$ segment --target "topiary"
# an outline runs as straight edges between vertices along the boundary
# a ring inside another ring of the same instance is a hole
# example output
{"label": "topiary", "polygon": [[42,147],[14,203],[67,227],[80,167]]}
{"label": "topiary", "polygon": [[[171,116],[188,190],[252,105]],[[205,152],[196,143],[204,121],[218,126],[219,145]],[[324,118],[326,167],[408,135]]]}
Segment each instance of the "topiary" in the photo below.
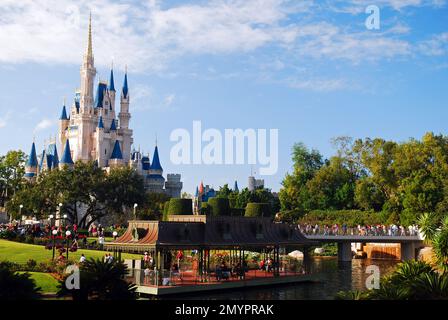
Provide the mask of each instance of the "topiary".
{"label": "topiary", "polygon": [[168,221],[168,216],[170,201],[166,201],[164,204],[163,212],[163,216],[162,221]]}
{"label": "topiary", "polygon": [[229,201],[227,198],[215,197],[213,197],[208,200],[208,204],[210,208],[210,214],[214,216],[230,216],[231,214],[230,206]]}
{"label": "topiary", "polygon": [[170,199],[168,211],[168,215],[191,215],[193,214],[192,209],[192,199],[185,199],[173,198],[171,199]]}
{"label": "topiary", "polygon": [[269,204],[267,203],[248,203],[246,207],[245,214],[246,217],[269,217],[272,215]]}

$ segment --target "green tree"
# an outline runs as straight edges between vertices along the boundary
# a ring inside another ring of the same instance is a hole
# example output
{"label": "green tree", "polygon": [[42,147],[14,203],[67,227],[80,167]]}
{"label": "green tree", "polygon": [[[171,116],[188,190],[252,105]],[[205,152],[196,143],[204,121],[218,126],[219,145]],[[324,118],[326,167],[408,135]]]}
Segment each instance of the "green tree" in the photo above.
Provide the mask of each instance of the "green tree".
{"label": "green tree", "polygon": [[308,181],[312,179],[318,170],[322,167],[323,163],[322,155],[316,150],[310,150],[302,143],[298,143],[293,146],[292,156],[293,164],[293,171],[291,174],[287,173],[282,183],[282,188],[280,191],[279,196],[282,210],[295,210],[305,212],[308,206],[309,193],[306,185]]}
{"label": "green tree", "polygon": [[26,155],[22,151],[18,150],[19,151],[10,151],[4,156],[0,156],[0,206],[4,206],[7,200],[8,200],[20,189],[22,180],[25,172],[25,165]]}
{"label": "green tree", "polygon": [[14,272],[8,267],[6,263],[0,263],[0,299],[3,301],[15,301],[32,300],[40,297],[39,291],[41,290],[36,285],[35,281],[29,277],[32,276],[28,273],[20,273]]}

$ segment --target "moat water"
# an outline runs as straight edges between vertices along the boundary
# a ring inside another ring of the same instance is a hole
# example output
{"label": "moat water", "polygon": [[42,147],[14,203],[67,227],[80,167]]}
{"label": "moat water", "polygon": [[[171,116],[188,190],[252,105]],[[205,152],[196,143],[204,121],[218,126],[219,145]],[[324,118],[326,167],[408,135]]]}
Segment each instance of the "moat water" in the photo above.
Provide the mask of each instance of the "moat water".
{"label": "moat water", "polygon": [[290,300],[333,300],[339,291],[354,290],[366,290],[366,280],[372,274],[366,272],[366,268],[370,265],[374,265],[378,266],[382,277],[394,270],[398,261],[386,260],[354,259],[351,263],[339,263],[336,257],[326,257],[324,258],[313,258],[311,262],[311,271],[315,276],[316,280],[308,283],[300,283],[287,285],[257,288],[250,288],[242,290],[230,290],[182,295],[177,295],[173,297],[163,299],[196,299],[205,300],[209,299],[216,300]]}

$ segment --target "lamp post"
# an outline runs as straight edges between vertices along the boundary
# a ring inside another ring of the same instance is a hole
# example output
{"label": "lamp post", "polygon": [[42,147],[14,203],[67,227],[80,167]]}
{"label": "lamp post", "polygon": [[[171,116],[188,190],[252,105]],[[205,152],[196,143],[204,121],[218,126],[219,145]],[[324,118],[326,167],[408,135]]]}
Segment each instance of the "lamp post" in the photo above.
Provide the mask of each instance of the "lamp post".
{"label": "lamp post", "polygon": [[54,216],[55,215],[51,214],[49,215],[50,227],[51,229],[53,226],[53,222]]}
{"label": "lamp post", "polygon": [[138,205],[136,202],[134,205],[134,219],[137,220],[136,213],[136,209],[138,206]]}
{"label": "lamp post", "polygon": [[66,258],[67,256],[67,260],[68,262],[69,254],[69,239],[71,235],[71,233],[68,229],[65,234],[66,236],[67,251]]}
{"label": "lamp post", "polygon": [[22,203],[19,207],[19,215],[21,221],[22,219],[22,211],[23,205]]}
{"label": "lamp post", "polygon": [[58,230],[52,230],[52,237],[53,243],[52,250],[53,248],[52,260],[54,260],[55,256],[55,238],[58,232],[56,231]]}
{"label": "lamp post", "polygon": [[113,232],[112,234],[114,239],[115,241],[118,235],[118,232],[117,231],[113,231]]}

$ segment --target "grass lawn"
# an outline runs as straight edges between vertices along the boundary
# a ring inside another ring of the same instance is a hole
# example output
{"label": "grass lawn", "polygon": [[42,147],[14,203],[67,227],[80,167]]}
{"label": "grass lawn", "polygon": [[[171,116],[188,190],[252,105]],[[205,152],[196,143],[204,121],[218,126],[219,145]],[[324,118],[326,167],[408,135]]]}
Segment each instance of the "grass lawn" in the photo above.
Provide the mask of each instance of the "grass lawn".
{"label": "grass lawn", "polygon": [[[31,278],[35,280],[37,287],[40,287],[42,293],[57,293],[58,290],[57,285],[58,287],[58,282],[54,277],[47,273],[35,272],[28,272],[31,276]],[[21,272],[19,273],[23,273],[25,272]]]}
{"label": "grass lawn", "polygon": [[[21,264],[25,264],[28,260],[33,259],[38,263],[51,260],[52,256],[52,250],[48,250],[43,246],[21,243],[0,239],[0,261],[9,261]],[[79,261],[81,254],[84,254],[87,259],[92,258],[103,258],[106,252],[105,251],[89,250],[79,249],[76,253],[69,252],[69,259],[72,260]],[[142,257],[141,255],[122,253],[122,259],[138,259]],[[56,250],[56,257],[58,254]]]}

